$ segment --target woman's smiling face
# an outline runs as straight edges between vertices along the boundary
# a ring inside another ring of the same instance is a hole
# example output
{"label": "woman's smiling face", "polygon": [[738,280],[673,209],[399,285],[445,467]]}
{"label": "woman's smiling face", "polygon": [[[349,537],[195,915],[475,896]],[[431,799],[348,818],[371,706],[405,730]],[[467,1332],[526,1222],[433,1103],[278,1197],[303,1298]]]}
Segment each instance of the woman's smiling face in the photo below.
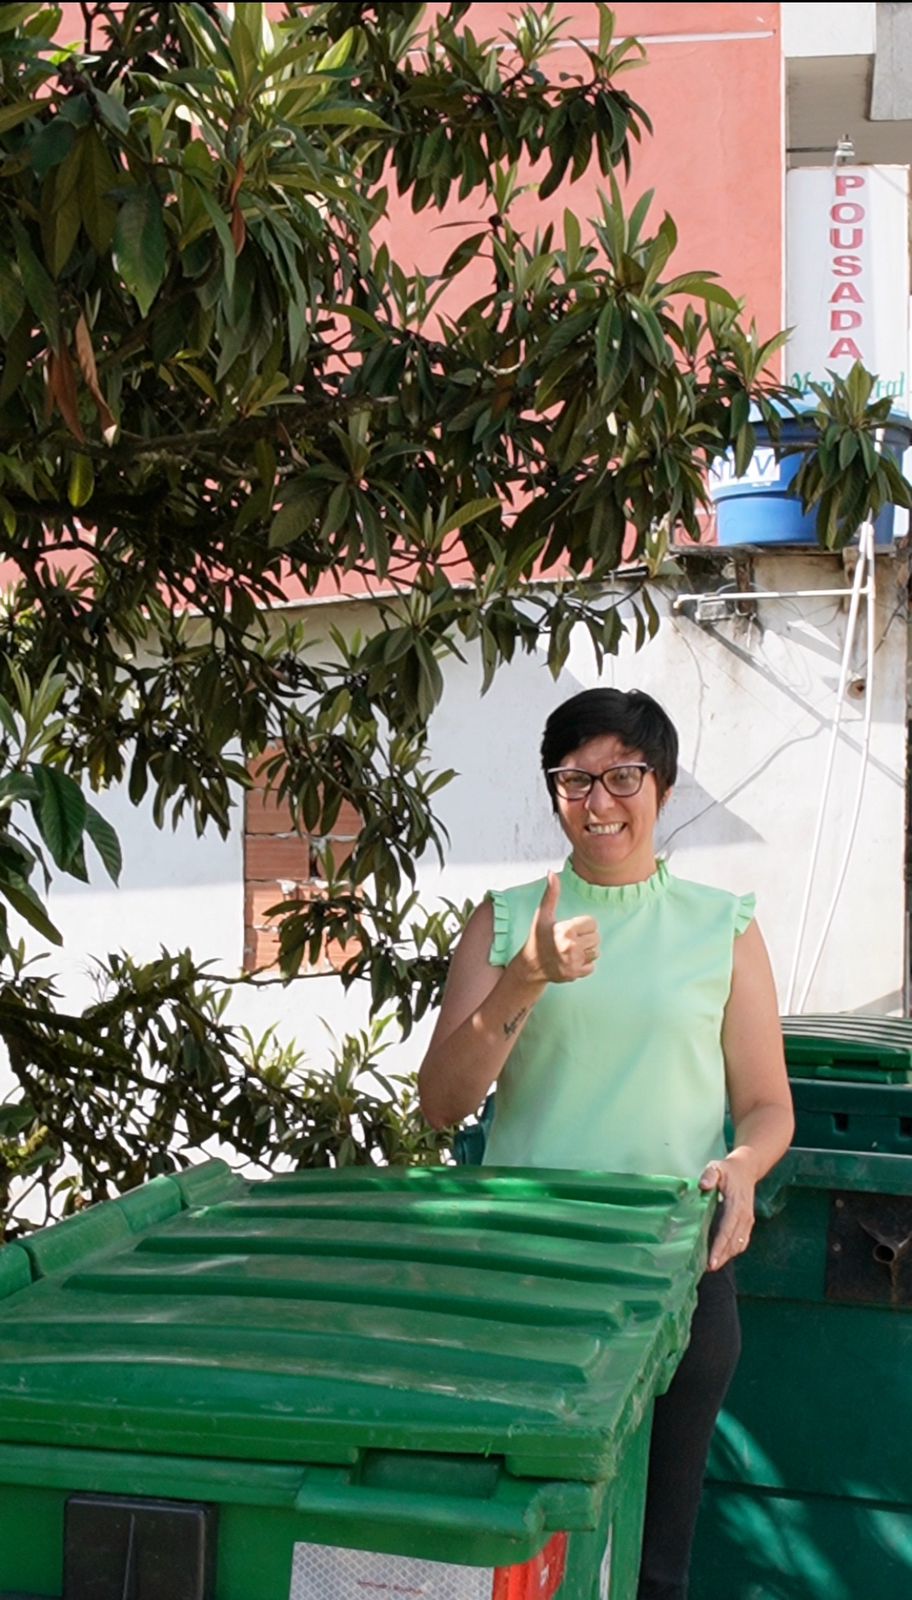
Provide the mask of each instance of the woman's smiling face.
{"label": "woman's smiling face", "polygon": [[[595,781],[585,799],[569,800],[559,796],[557,800],[560,822],[571,846],[573,867],[579,876],[594,884],[615,885],[642,881],[655,871],[654,831],[659,809],[659,799],[654,772],[646,771],[638,794],[621,798],[610,794],[601,782]],[[643,752],[628,749],[613,735],[601,735],[564,754],[558,765],[599,775],[610,767],[629,763],[644,763]]]}

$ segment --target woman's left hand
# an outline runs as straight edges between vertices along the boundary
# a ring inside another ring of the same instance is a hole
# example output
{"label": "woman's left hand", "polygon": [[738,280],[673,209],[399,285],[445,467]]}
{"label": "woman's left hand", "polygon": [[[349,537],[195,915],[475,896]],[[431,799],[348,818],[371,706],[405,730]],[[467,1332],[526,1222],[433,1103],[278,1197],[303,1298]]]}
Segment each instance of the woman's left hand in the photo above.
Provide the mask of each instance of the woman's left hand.
{"label": "woman's left hand", "polygon": [[705,1191],[718,1188],[721,1197],[719,1204],[720,1220],[712,1243],[708,1270],[716,1271],[723,1267],[727,1262],[745,1251],[749,1243],[754,1223],[754,1203],[755,1179],[752,1173],[748,1152],[735,1150],[725,1159],[710,1162],[701,1175],[699,1185]]}

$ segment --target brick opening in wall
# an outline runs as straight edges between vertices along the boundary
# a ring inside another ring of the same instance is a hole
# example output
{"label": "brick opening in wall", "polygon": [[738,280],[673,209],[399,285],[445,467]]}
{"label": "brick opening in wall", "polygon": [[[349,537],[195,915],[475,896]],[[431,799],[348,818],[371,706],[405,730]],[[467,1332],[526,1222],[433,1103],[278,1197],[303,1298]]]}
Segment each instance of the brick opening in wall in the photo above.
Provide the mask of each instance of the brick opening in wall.
{"label": "brick opening in wall", "polygon": [[[361,819],[350,802],[344,801],[329,833],[316,836],[298,831],[287,802],[267,790],[263,769],[277,752],[271,751],[253,761],[248,768],[253,782],[245,797],[244,840],[244,972],[274,969],[278,966],[279,940],[277,921],[266,916],[269,909],[284,901],[308,901],[325,896],[325,867],[323,859],[327,846],[331,849],[334,874],[338,875],[350,857],[361,828]],[[326,939],[316,961],[303,960],[300,971],[304,973],[337,971],[358,946]]]}

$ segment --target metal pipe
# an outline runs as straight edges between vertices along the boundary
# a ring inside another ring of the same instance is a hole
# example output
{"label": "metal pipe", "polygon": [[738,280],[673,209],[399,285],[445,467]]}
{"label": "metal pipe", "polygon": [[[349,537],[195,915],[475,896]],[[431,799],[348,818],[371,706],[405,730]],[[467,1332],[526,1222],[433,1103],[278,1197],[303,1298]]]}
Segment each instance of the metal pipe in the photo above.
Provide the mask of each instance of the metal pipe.
{"label": "metal pipe", "polygon": [[727,600],[738,601],[763,599],[812,598],[830,597],[846,599],[852,594],[850,588],[844,586],[838,589],[813,589],[786,591],[761,591],[757,590],[733,592],[723,588],[696,594],[678,595],[672,603],[672,612],[676,611],[691,603],[698,603],[704,600]]}

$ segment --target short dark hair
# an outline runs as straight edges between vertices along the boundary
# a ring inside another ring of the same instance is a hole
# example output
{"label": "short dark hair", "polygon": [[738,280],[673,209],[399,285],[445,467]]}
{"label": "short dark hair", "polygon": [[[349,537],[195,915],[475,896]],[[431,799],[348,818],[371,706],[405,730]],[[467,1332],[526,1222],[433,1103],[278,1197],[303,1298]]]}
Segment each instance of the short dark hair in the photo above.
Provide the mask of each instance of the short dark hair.
{"label": "short dark hair", "polygon": [[675,782],[677,774],[678,736],[670,717],[650,695],[639,690],[623,691],[612,688],[594,688],[580,692],[556,708],[547,719],[541,746],[541,761],[553,807],[557,811],[557,798],[553,780],[547,769],[559,766],[567,754],[593,738],[613,734],[628,750],[640,752],[653,769],[660,801]]}

